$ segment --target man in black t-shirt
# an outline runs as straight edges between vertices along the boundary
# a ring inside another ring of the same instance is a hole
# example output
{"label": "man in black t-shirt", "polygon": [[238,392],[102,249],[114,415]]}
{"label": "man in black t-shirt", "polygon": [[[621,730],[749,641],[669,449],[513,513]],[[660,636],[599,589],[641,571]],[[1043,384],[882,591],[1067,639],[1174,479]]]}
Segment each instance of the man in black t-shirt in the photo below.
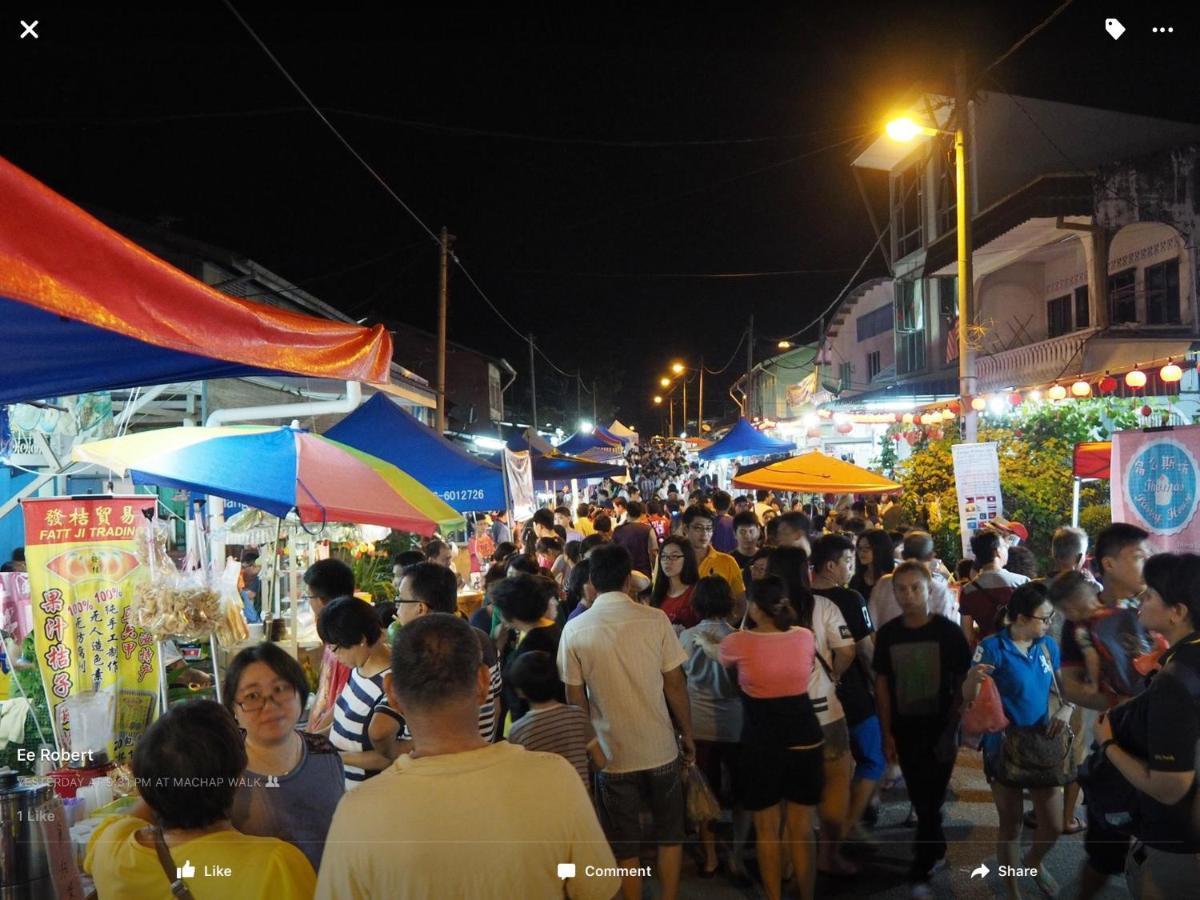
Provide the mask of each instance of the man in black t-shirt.
{"label": "man in black t-shirt", "polygon": [[911,559],[898,566],[893,574],[894,592],[903,614],[884,625],[876,634],[873,664],[876,674],[876,702],[883,735],[885,753],[890,763],[898,759],[918,821],[914,857],[908,876],[915,892],[927,892],[931,876],[945,866],[946,847],[941,811],[957,754],[957,724],[962,701],[961,686],[971,665],[970,649],[960,627],[946,618],[929,613],[929,596],[933,579],[924,565]]}
{"label": "man in black t-shirt", "polygon": [[813,543],[811,560],[813,568],[812,591],[831,600],[841,612],[856,646],[856,659],[841,677],[838,686],[838,697],[844,709],[849,730],[852,753],[856,763],[847,818],[847,834],[857,826],[872,798],[886,767],[880,725],[871,691],[870,661],[873,654],[873,629],[863,596],[845,587],[853,572],[855,560],[855,542],[842,535],[825,535]]}

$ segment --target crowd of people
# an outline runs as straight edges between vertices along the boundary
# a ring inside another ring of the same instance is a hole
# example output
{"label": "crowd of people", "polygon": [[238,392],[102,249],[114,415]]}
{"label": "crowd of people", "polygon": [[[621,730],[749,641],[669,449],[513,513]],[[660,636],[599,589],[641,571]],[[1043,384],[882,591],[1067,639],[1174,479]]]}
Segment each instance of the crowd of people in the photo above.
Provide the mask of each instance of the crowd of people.
{"label": "crowd of people", "polygon": [[[1120,874],[1136,897],[1186,896],[1200,875],[1195,773],[1200,717],[1200,555],[1149,553],[1146,531],[1117,522],[1101,531],[1091,554],[1084,532],[1064,526],[1053,533],[1050,567],[1039,573],[1020,542],[1026,529],[1002,519],[971,538],[972,558],[950,573],[927,532],[907,527],[896,499],[815,505],[696,488],[683,500],[668,482],[665,498],[643,499],[636,484],[576,505],[541,508],[517,529],[497,515],[486,532],[493,552],[480,562],[484,603],[467,621],[457,610],[459,582],[440,541],[395,561],[396,603],[383,610],[355,597],[352,572],[336,559],[317,562],[304,577],[327,653],[315,704],[296,661],[270,643],[241,651],[225,674],[224,706],[198,701],[173,708],[149,729],[133,761],[143,803],[132,816],[106,824],[91,841],[87,864],[104,896],[130,896],[163,875],[152,848],[161,841],[177,860],[254,862],[263,897],[561,896],[558,864],[576,864],[564,887],[570,897],[639,897],[651,872],[665,900],[678,897],[687,846],[700,877],[757,878],[767,897],[779,898],[789,877],[803,898],[813,898],[817,873],[848,878],[862,865],[846,846],[870,839],[884,785],[906,790],[916,828],[908,875],[912,897],[928,896],[947,859],[942,807],[963,746],[979,751],[999,820],[996,853],[1008,897],[1020,897],[1023,880],[1050,898],[1060,889],[1044,865],[1062,833],[1087,832],[1080,896],[1090,899]],[[151,790],[147,781],[198,773],[231,785],[200,798],[187,788]],[[722,814],[689,815],[691,794],[708,786]],[[469,863],[474,851],[498,842],[484,866]],[[989,711],[1001,721],[971,734]],[[1077,816],[1082,784],[1087,815]]]}

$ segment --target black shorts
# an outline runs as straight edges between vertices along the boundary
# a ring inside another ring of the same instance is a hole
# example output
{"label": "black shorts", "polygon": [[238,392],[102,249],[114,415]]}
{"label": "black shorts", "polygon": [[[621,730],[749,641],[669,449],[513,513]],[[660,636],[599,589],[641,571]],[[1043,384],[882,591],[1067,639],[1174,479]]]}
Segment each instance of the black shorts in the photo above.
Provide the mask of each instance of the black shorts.
{"label": "black shorts", "polygon": [[708,741],[697,739],[695,743],[696,749],[696,764],[723,805],[729,807],[739,802],[743,790],[741,774],[741,746],[735,742]]}
{"label": "black shorts", "polygon": [[1105,875],[1121,875],[1125,872],[1126,860],[1132,841],[1130,836],[1109,826],[1088,808],[1087,825],[1084,841],[1084,846],[1088,865],[1094,870]]}
{"label": "black shorts", "polygon": [[823,749],[820,745],[804,749],[788,749],[780,747],[746,743],[742,745],[741,763],[743,788],[741,805],[752,811],[767,809],[782,800],[808,806],[819,805],[824,779]]}
{"label": "black shorts", "polygon": [[602,826],[618,861],[637,857],[643,838],[640,812],[648,808],[653,819],[652,834],[646,836],[649,843],[668,846],[682,844],[685,838],[685,803],[679,763],[674,761],[656,769],[619,773],[599,772],[597,776],[597,805]]}

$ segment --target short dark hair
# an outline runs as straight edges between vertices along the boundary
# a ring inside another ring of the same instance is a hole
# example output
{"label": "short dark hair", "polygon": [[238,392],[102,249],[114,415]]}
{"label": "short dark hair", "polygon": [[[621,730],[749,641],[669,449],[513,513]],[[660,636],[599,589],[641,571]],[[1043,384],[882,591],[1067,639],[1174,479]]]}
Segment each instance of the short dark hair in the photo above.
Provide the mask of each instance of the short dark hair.
{"label": "short dark hair", "polygon": [[1019,615],[1032,618],[1037,609],[1047,602],[1051,602],[1050,590],[1044,581],[1028,581],[1015,589],[1009,598],[1007,605],[998,610],[995,622],[996,631],[1014,623]]}
{"label": "short dark hair", "polygon": [[457,609],[457,580],[455,575],[450,569],[432,562],[422,562],[403,571],[403,578],[410,579],[410,589],[414,600],[421,601],[432,612],[455,613]]}
{"label": "short dark hair", "polygon": [[770,491],[765,489],[755,489],[755,495],[757,502],[765,502],[767,498],[770,494]]}
{"label": "short dark hair", "polygon": [[576,508],[576,518],[586,518],[590,512],[590,504],[586,502],[580,502]]}
{"label": "short dark hair", "polygon": [[444,549],[449,549],[449,545],[437,538],[431,540],[425,545],[424,552],[424,559],[429,560],[434,560]]}
{"label": "short dark hair", "polygon": [[632,500],[627,504],[627,516],[631,519],[637,519],[644,515],[645,511],[643,504],[640,501]]}
{"label": "short dark hair", "polygon": [[933,579],[931,574],[924,564],[914,559],[909,559],[898,564],[895,568],[892,573],[893,580],[905,574],[913,573],[918,574],[932,588]]}
{"label": "short dark hair", "polygon": [[813,572],[819,574],[825,565],[836,560],[845,552],[855,553],[855,544],[852,539],[840,534],[829,534],[821,537],[811,544],[812,552],[810,560]]}
{"label": "short dark hair", "polygon": [[1149,558],[1145,563],[1143,574],[1146,584],[1156,592],[1167,606],[1184,606],[1189,614],[1193,629],[1200,621],[1200,555],[1189,553],[1159,553]]}
{"label": "short dark hair", "polygon": [[399,566],[402,570],[425,561],[425,555],[419,551],[413,550],[399,552],[393,556],[393,566]]}
{"label": "short dark hair", "polygon": [[318,633],[322,641],[336,647],[350,647],[357,646],[365,639],[368,645],[373,645],[381,639],[382,631],[378,618],[371,604],[352,596],[344,596],[329,602],[322,610],[317,623]]}
{"label": "short dark hair", "polygon": [[745,510],[733,516],[732,521],[732,528],[735,530],[740,527],[751,526],[761,528],[761,524],[752,510]]}
{"label": "short dark hair", "polygon": [[1100,587],[1096,582],[1077,570],[1068,570],[1054,577],[1049,583],[1049,597],[1054,607],[1059,607],[1073,596],[1085,590],[1089,591],[1094,595],[1098,594]]}
{"label": "short dark hair", "polygon": [[238,782],[248,762],[243,736],[234,718],[225,707],[211,700],[191,700],[169,707],[144,733],[136,743],[132,759],[132,771],[138,785],[138,793],[154,811],[162,828],[202,828],[228,817]]}
{"label": "short dark hair", "polygon": [[1008,560],[1005,565],[1005,570],[1031,578],[1038,578],[1038,566],[1036,556],[1028,547],[1019,545],[1008,549]]}
{"label": "short dark hair", "polygon": [[505,673],[509,684],[524,695],[531,702],[544,702],[556,699],[560,695],[561,685],[555,660],[547,651],[532,651],[518,655]]}
{"label": "short dark hair", "polygon": [[267,641],[246,648],[238,652],[228,664],[223,687],[223,700],[225,707],[234,714],[235,696],[238,690],[240,680],[245,670],[252,664],[258,662],[265,664],[279,677],[291,684],[295,689],[299,698],[301,711],[305,709],[310,691],[307,679],[300,664],[277,644]]}
{"label": "short dark hair", "polygon": [[541,568],[536,559],[532,557],[523,554],[515,553],[507,559],[507,573],[511,576],[520,573],[535,575],[540,573]]}
{"label": "short dark hair", "polygon": [[240,561],[243,566],[256,564],[260,556],[260,552],[255,549],[244,549],[240,556]]}
{"label": "short dark hair", "polygon": [[811,518],[801,511],[790,510],[777,516],[780,526],[785,526],[792,530],[808,535],[812,529]]}
{"label": "short dark hair", "polygon": [[902,557],[906,560],[912,559],[917,560],[927,560],[933,557],[935,552],[935,546],[932,536],[926,531],[910,531],[905,535],[902,552]]}
{"label": "short dark hair", "polygon": [[617,505],[628,508],[628,504],[626,498],[621,496],[616,496],[618,497],[613,498],[613,503],[614,507],[619,506]]}
{"label": "short dark hair", "polygon": [[970,545],[971,551],[978,565],[982,566],[996,559],[1000,550],[1000,545],[1003,539],[998,532],[992,529],[985,529],[978,532],[970,538]]}
{"label": "short dark hair", "polygon": [[590,555],[590,581],[597,591],[602,593],[622,590],[627,582],[632,572],[632,562],[630,554],[623,546],[616,544],[606,544],[595,549]]}
{"label": "short dark hair", "polygon": [[1121,522],[1114,522],[1100,531],[1097,536],[1094,556],[1097,567],[1100,568],[1105,557],[1115,557],[1126,547],[1147,540],[1150,536],[1148,532],[1138,526]]}
{"label": "short dark hair", "polygon": [[596,533],[610,533],[612,530],[612,519],[606,514],[596,515],[596,517],[593,522],[593,526]]}
{"label": "short dark hair", "polygon": [[511,576],[497,583],[490,589],[488,597],[506,620],[510,621],[536,622],[545,616],[551,598],[555,592],[555,585],[553,581],[542,576],[523,573]]}
{"label": "short dark hair", "polygon": [[311,594],[324,601],[330,601],[336,598],[352,595],[355,588],[354,574],[350,567],[339,559],[330,558],[316,561],[304,573],[303,580]]}
{"label": "short dark hair", "polygon": [[698,580],[693,589],[690,601],[693,611],[702,619],[726,617],[733,611],[733,599],[730,586],[726,579],[718,575],[710,575]]}
{"label": "short dark hair", "polygon": [[505,563],[512,555],[518,551],[517,545],[510,541],[504,541],[497,544],[491,558],[492,562]]}
{"label": "short dark hair", "polygon": [[18,546],[13,549],[11,556],[11,562],[26,562],[26,548],[23,546]]}
{"label": "short dark hair", "polygon": [[732,498],[730,494],[723,490],[718,490],[713,493],[712,498],[713,505],[718,513],[726,513],[732,504]]}
{"label": "short dark hair", "polygon": [[713,512],[698,504],[692,504],[685,509],[681,518],[683,525],[687,527],[698,518],[702,518],[710,522],[715,522],[715,516]]}
{"label": "short dark hair", "polygon": [[535,547],[536,551],[542,553],[547,553],[552,552],[561,554],[564,548],[563,543],[559,538],[552,538],[542,537],[537,540]]}
{"label": "short dark hair", "polygon": [[869,526],[867,521],[862,517],[855,515],[847,518],[843,526],[844,530],[857,536],[867,530]]}
{"label": "short dark hair", "polygon": [[475,630],[463,620],[455,616],[443,614],[432,614],[421,617],[399,629],[393,642],[390,659],[393,692],[404,705],[419,709],[433,709],[448,700],[456,700],[474,694],[482,658],[481,646]]}
{"label": "short dark hair", "polygon": [[536,510],[530,519],[531,523],[547,528],[553,528],[554,524],[554,513],[550,509],[542,507]]}
{"label": "short dark hair", "polygon": [[567,576],[564,588],[564,602],[568,616],[585,596],[585,588],[590,579],[590,559],[582,559],[572,568]]}
{"label": "short dark hair", "polygon": [[580,552],[581,558],[586,558],[591,551],[600,546],[606,543],[602,535],[596,533],[585,536],[580,543]]}
{"label": "short dark hair", "polygon": [[566,542],[563,546],[563,553],[573,565],[578,563],[582,559],[581,544],[581,540],[572,540]]}
{"label": "short dark hair", "polygon": [[572,519],[572,514],[569,508],[564,505],[561,505],[556,507],[553,511],[555,515],[562,515]]}

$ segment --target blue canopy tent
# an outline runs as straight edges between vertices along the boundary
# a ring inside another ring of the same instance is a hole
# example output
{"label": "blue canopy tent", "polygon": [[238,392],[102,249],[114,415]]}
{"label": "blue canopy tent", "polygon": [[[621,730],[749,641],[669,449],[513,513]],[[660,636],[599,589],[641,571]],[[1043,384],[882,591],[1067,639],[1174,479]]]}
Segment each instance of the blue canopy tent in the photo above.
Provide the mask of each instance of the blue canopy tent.
{"label": "blue canopy tent", "polygon": [[[629,473],[623,461],[619,464],[597,463],[571,455],[558,452],[545,453],[535,444],[532,448],[528,438],[523,435],[515,435],[508,440],[507,445],[510,450],[519,451],[530,450],[533,479],[550,482],[561,482],[573,479],[595,479],[618,476],[625,476]],[[546,445],[539,439],[538,444]]]}
{"label": "blue canopy tent", "polygon": [[620,452],[620,444],[607,441],[594,432],[590,433],[577,432],[558,446],[559,452],[570,455],[578,455],[595,450],[600,450],[615,454]]}
{"label": "blue canopy tent", "polygon": [[771,438],[756,429],[744,418],[740,418],[723,438],[700,451],[698,455],[702,459],[710,461],[715,460],[791,453],[797,449],[794,443]]}
{"label": "blue canopy tent", "polygon": [[499,467],[469,453],[443,437],[381,394],[376,394],[358,409],[328,431],[325,436],[390,462],[409,474],[460,513],[504,509],[506,505],[502,474]]}

